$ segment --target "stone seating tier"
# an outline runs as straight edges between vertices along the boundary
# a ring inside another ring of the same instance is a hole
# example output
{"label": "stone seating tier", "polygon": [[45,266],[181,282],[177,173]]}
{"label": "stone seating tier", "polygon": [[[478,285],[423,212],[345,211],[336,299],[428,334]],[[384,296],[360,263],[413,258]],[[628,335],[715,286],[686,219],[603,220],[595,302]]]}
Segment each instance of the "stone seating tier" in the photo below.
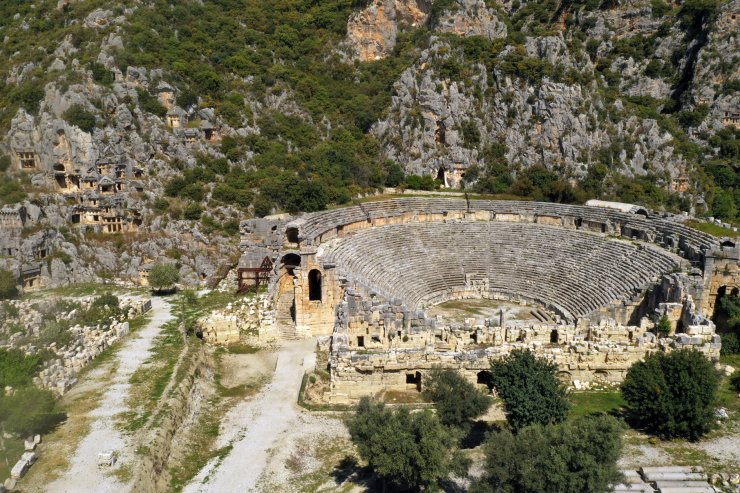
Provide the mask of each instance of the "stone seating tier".
{"label": "stone seating tier", "polygon": [[508,214],[524,216],[534,221],[538,218],[552,218],[556,221],[575,221],[574,228],[581,224],[582,229],[603,227],[619,231],[626,236],[633,236],[665,247],[676,248],[683,252],[683,256],[692,260],[701,260],[703,252],[719,245],[713,237],[666,218],[648,217],[606,208],[536,202],[471,200],[440,198],[404,198],[392,200],[365,203],[360,205],[307,215],[287,226],[298,228],[302,244],[317,244],[337,234],[343,227],[365,222],[370,225],[383,218],[387,221],[413,221],[414,217],[436,215],[435,219],[443,221],[447,215],[481,211],[495,214],[499,216]]}
{"label": "stone seating tier", "polygon": [[461,222],[433,223],[424,222],[399,224],[359,230],[339,241],[324,245],[318,261],[334,264],[339,274],[388,300],[400,300],[407,309],[416,310],[436,303],[451,293],[466,290],[466,274],[476,281],[487,281],[490,293],[497,293],[534,300],[571,320],[582,317],[616,302],[630,299],[676,267],[681,259],[664,250],[584,231],[532,223],[484,222]]}

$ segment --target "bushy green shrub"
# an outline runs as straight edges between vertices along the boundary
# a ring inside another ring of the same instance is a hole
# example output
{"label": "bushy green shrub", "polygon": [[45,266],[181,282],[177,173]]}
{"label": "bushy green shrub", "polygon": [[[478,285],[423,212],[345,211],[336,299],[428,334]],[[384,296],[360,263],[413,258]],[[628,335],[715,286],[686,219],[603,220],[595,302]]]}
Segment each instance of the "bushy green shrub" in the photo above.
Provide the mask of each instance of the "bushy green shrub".
{"label": "bushy green shrub", "polygon": [[156,263],[150,270],[148,280],[150,286],[156,291],[160,291],[172,289],[179,280],[180,276],[179,271],[175,265],[171,263]]}
{"label": "bushy green shrub", "polygon": [[567,416],[569,405],[564,387],[556,376],[557,366],[542,358],[538,358],[528,350],[513,350],[510,355],[500,360],[493,361],[491,367],[493,385],[504,403],[504,408],[510,428],[516,431],[533,424],[550,424],[562,422]]}
{"label": "bushy green shrub", "polygon": [[94,114],[85,109],[85,107],[79,104],[75,104],[64,112],[63,117],[67,122],[78,127],[82,130],[88,133],[92,133],[96,125],[96,119]]}
{"label": "bushy green shrub", "polygon": [[714,420],[713,409],[719,384],[719,377],[711,362],[699,351],[682,349],[668,353],[661,352],[650,354],[643,361],[633,364],[629,369],[621,388],[631,420],[634,424],[662,438],[681,437],[691,439],[697,439],[709,431]]}
{"label": "bushy green shrub", "polygon": [[405,181],[405,183],[408,188],[412,190],[425,190],[429,191],[434,190],[438,188],[440,184],[428,175],[421,176],[417,175],[407,175]]}
{"label": "bushy green shrub", "polygon": [[455,370],[449,369],[433,368],[426,379],[424,394],[434,402],[438,417],[444,425],[459,427],[465,426],[482,414],[491,406],[492,400],[483,394],[471,383]]}
{"label": "bushy green shrub", "polygon": [[157,98],[144,89],[137,87],[136,90],[138,97],[139,104],[144,111],[151,113],[161,118],[165,117],[167,113],[167,109],[162,105],[158,98]]}
{"label": "bushy green shrub", "polygon": [[91,71],[93,78],[93,80],[104,86],[108,86],[112,85],[115,80],[114,73],[106,68],[103,64],[97,62],[93,62],[90,66]]}
{"label": "bushy green shrub", "polygon": [[197,203],[190,203],[186,208],[183,215],[184,219],[189,220],[196,220],[200,219],[203,212],[203,209],[201,205]]}
{"label": "bushy green shrub", "polygon": [[24,437],[35,434],[46,434],[65,419],[66,415],[55,410],[55,404],[56,400],[52,392],[31,386],[16,390],[12,396],[0,396],[0,419],[6,431]]}
{"label": "bushy green shrub", "polygon": [[612,491],[612,486],[622,478],[617,464],[622,448],[622,425],[612,416],[602,415],[578,418],[558,425],[544,426],[537,425],[524,428],[516,435],[512,435],[507,429],[490,435],[484,446],[485,457],[483,477],[474,483],[471,489],[472,493],[514,493],[518,492],[535,493],[567,493],[581,491],[595,493],[606,493]]}
{"label": "bushy green shrub", "polygon": [[41,365],[41,358],[38,356],[30,356],[21,351],[14,349],[0,349],[0,389],[6,386],[19,387],[29,385]]}
{"label": "bushy green shrub", "polygon": [[424,488],[435,485],[454,471],[461,472],[464,462],[453,452],[455,440],[435,416],[428,410],[412,414],[405,407],[394,411],[385,407],[383,403],[374,403],[367,397],[362,397],[354,414],[346,422],[352,441],[355,445],[362,459],[368,462],[370,468],[385,481],[407,487]]}

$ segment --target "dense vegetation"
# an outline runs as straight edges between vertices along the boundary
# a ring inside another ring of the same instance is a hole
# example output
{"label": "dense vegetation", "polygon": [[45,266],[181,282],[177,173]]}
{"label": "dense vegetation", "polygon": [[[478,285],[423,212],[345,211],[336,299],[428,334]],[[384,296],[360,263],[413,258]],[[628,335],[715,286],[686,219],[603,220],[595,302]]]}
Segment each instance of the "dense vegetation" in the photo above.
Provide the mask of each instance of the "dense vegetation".
{"label": "dense vegetation", "polygon": [[714,406],[719,386],[719,376],[712,364],[703,354],[695,350],[684,349],[666,353],[659,352],[648,355],[644,361],[634,363],[629,369],[621,388],[623,397],[628,403],[627,407],[630,418],[633,423],[662,438],[670,438],[681,437],[696,440],[709,431],[714,421]]}
{"label": "dense vegetation", "polygon": [[740,353],[740,296],[737,292],[733,292],[720,297],[717,302],[713,319],[717,326],[717,330],[721,335],[722,345],[721,354],[736,354]]}
{"label": "dense vegetation", "polygon": [[361,458],[386,482],[417,489],[435,485],[452,472],[464,473],[466,464],[454,450],[455,441],[452,434],[442,425],[437,417],[428,410],[412,414],[405,407],[395,411],[386,408],[384,404],[371,401],[368,397],[363,397],[358,405],[355,413],[347,421],[348,430]]}
{"label": "dense vegetation", "polygon": [[[176,159],[170,163],[184,173],[168,185],[168,196],[182,199],[186,204],[159,202],[158,212],[170,211],[171,217],[202,221],[206,227],[234,234],[234,223],[216,221],[203,202],[248,208],[261,217],[277,208],[289,211],[321,209],[332,203],[344,203],[360,192],[396,185],[425,190],[440,186],[433,177],[405,176],[398,164],[384,160],[379,142],[368,131],[390,105],[394,83],[427,46],[442,11],[457,8],[455,1],[434,0],[429,23],[400,33],[392,56],[370,63],[348,61],[335,49],[345,37],[347,21],[353,9],[361,8],[369,2],[284,0],[223,0],[177,3],[161,0],[108,2],[101,0],[72,3],[59,10],[53,0],[42,0],[31,5],[5,1],[0,7],[0,25],[8,40],[1,48],[0,73],[7,74],[22,61],[34,63],[19,84],[0,82],[0,131],[5,132],[19,106],[36,114],[48,81],[64,88],[83,81],[81,74],[69,68],[61,72],[46,69],[54,58],[48,49],[68,38],[82,67],[103,87],[113,86],[113,72],[97,61],[101,42],[115,27],[88,28],[80,21],[96,8],[111,8],[115,17],[132,7],[122,27],[123,49],[110,49],[116,64],[124,73],[129,65],[162,69],[166,79],[177,87],[179,105],[186,108],[211,106],[232,127],[259,127],[260,133],[224,138],[220,149],[229,160],[216,171],[202,158],[195,169],[186,169]],[[435,34],[450,46],[452,56],[430,60],[437,77],[465,82],[476,64],[484,65],[492,81],[500,74],[526,81],[536,88],[543,78],[595,88],[607,106],[599,111],[599,119],[609,133],[616,133],[613,123],[630,116],[655,119],[673,138],[672,146],[695,166],[691,178],[695,191],[704,195],[709,215],[735,222],[740,204],[737,163],[740,159],[740,131],[731,127],[691,140],[686,132],[707,118],[708,106],[683,107],[679,91],[669,100],[624,96],[620,91],[620,76],[612,68],[621,59],[648,60],[645,76],[663,78],[675,87],[683,87],[681,48],[668,60],[655,55],[656,40],[667,35],[674,24],[686,32],[687,46],[697,35],[703,25],[715,19],[719,0],[697,0],[677,6],[658,0],[652,3],[653,17],[664,22],[655,34],[618,39],[605,53],[587,33],[596,20],[588,13],[604,6],[603,1],[581,0],[559,4],[553,1],[515,2],[510,13],[491,3],[507,26],[508,38],[495,40]],[[649,171],[647,175],[627,178],[614,162],[621,153],[634,153],[630,142],[619,139],[606,148],[596,149],[587,175],[577,177],[556,166],[516,169],[505,157],[504,144],[483,145],[479,129],[468,120],[460,128],[466,146],[478,148],[482,164],[466,172],[467,187],[482,193],[505,193],[542,200],[576,203],[594,197],[643,203],[650,206],[687,210],[687,198],[667,191],[668,177]],[[526,37],[554,34],[562,12],[566,28],[565,43],[581,66],[568,68],[526,55]],[[98,123],[91,109],[73,105],[64,116],[71,123],[90,133]],[[135,98],[143,110],[162,117],[167,111],[153,94],[139,87]],[[22,199],[25,185],[2,179],[0,202],[12,203]],[[273,100],[285,94],[298,105],[276,108]],[[738,90],[728,82],[722,91]],[[593,62],[595,70],[582,68]]]}
{"label": "dense vegetation", "polygon": [[492,400],[481,393],[478,389],[455,370],[449,369],[433,368],[427,378],[424,393],[435,405],[437,415],[442,423],[447,426],[462,427],[469,425],[471,421],[484,413],[492,405]]}
{"label": "dense vegetation", "polygon": [[[383,482],[425,491],[436,491],[444,484],[449,485],[450,476],[466,477],[470,461],[461,454],[461,450],[474,444],[470,439],[477,434],[472,422],[490,406],[491,398],[482,394],[456,370],[435,368],[426,380],[428,388],[424,393],[434,401],[436,416],[426,410],[416,413],[403,409],[395,411],[364,397],[346,422],[351,438],[360,456]],[[485,437],[483,448],[485,454],[484,475],[478,480],[474,480],[470,492],[514,492],[537,493],[582,491],[607,492],[610,485],[620,479],[617,463],[622,447],[623,423],[613,417],[600,413],[570,418],[544,419],[526,426],[516,426],[509,420],[512,431],[495,426]],[[528,372],[527,376],[532,393],[541,392],[547,397],[551,386],[550,374],[546,372]],[[519,366],[528,353],[523,353],[516,357]]]}
{"label": "dense vegetation", "polygon": [[537,358],[532,352],[525,350],[514,350],[506,358],[493,361],[491,367],[493,384],[502,400],[509,425],[515,431],[534,424],[542,425],[559,423],[567,417],[569,405],[565,395],[565,388],[556,376],[558,366],[541,358]]}
{"label": "dense vegetation", "polygon": [[5,300],[13,298],[17,296],[18,292],[16,280],[12,273],[4,269],[0,269],[0,300]]}
{"label": "dense vegetation", "polygon": [[611,486],[622,477],[617,465],[622,447],[621,435],[623,427],[618,420],[608,415],[580,417],[558,425],[545,426],[535,425],[524,428],[515,435],[506,430],[495,433],[488,440],[484,448],[485,453],[484,476],[473,484],[471,491],[477,493],[497,492],[504,493],[566,493],[580,491],[595,493],[606,493],[612,490]]}

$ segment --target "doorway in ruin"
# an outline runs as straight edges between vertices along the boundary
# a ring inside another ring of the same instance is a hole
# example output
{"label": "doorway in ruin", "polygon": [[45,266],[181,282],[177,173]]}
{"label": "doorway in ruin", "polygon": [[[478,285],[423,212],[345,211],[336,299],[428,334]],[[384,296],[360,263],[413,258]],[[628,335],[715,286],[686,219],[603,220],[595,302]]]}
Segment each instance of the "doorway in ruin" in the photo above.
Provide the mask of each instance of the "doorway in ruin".
{"label": "doorway in ruin", "polygon": [[437,172],[436,178],[443,186],[447,186],[446,180],[445,177],[445,169],[442,167],[440,167]]}
{"label": "doorway in ruin", "polygon": [[296,275],[295,270],[300,267],[301,259],[300,255],[289,253],[282,257],[280,261],[280,277],[278,282],[277,295],[275,309],[277,327],[281,334],[286,337],[291,335],[295,331],[296,319],[295,283]]}
{"label": "doorway in ruin", "polygon": [[558,344],[559,342],[559,335],[558,330],[552,330],[550,334],[550,343],[553,344]]}
{"label": "doorway in ruin", "polygon": [[413,373],[406,373],[406,384],[407,388],[411,389],[415,389],[417,392],[421,392],[422,386],[422,377],[421,372],[417,371]]}
{"label": "doorway in ruin", "polygon": [[493,379],[492,374],[489,370],[484,370],[478,372],[476,376],[476,382],[478,385],[482,385],[486,386],[489,392],[493,390]]}
{"label": "doorway in ruin", "polygon": [[320,270],[314,269],[309,272],[308,278],[309,292],[309,301],[322,301],[322,276]]}
{"label": "doorway in ruin", "polygon": [[719,333],[726,333],[730,329],[729,325],[731,314],[735,307],[740,307],[740,288],[725,285],[719,288],[714,303],[714,307],[711,319],[715,324]]}

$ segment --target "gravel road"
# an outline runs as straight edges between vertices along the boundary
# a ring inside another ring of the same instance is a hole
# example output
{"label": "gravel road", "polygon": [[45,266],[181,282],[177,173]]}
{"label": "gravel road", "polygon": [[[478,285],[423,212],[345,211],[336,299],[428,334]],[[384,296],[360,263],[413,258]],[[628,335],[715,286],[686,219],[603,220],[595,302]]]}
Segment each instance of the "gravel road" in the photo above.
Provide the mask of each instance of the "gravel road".
{"label": "gravel road", "polygon": [[130,385],[129,381],[131,376],[149,356],[154,339],[159,335],[163,325],[173,318],[168,304],[163,298],[152,297],[151,321],[126,341],[116,354],[117,369],[109,387],[104,394],[97,409],[89,414],[93,420],[89,434],[81,441],[70,461],[70,467],[57,479],[46,486],[45,491],[49,493],[71,493],[86,492],[107,493],[126,491],[127,487],[110,474],[110,470],[98,467],[97,462],[98,453],[108,449],[116,450],[119,454],[119,464],[133,463],[134,453],[128,440],[115,427],[115,415],[128,410],[125,403]]}

